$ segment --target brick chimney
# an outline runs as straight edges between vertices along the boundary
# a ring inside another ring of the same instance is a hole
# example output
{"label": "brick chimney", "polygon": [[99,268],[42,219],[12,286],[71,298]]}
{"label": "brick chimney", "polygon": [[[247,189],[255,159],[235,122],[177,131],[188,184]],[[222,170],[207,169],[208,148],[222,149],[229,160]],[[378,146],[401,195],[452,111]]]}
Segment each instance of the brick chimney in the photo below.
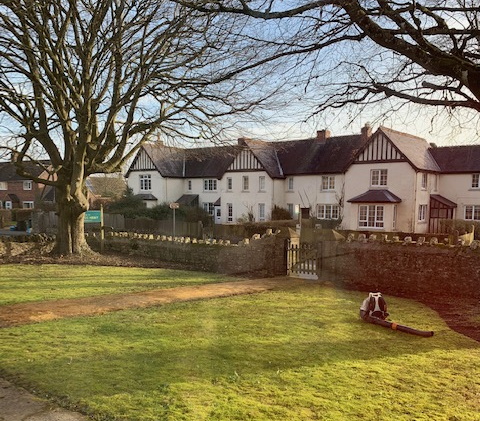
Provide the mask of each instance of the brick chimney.
{"label": "brick chimney", "polygon": [[321,143],[325,143],[328,138],[330,138],[331,134],[332,133],[328,130],[324,129],[322,130],[318,130],[317,133],[316,139]]}
{"label": "brick chimney", "polygon": [[370,125],[371,124],[367,122],[364,127],[361,128],[361,132],[362,140],[366,141],[370,137],[372,133],[372,129]]}

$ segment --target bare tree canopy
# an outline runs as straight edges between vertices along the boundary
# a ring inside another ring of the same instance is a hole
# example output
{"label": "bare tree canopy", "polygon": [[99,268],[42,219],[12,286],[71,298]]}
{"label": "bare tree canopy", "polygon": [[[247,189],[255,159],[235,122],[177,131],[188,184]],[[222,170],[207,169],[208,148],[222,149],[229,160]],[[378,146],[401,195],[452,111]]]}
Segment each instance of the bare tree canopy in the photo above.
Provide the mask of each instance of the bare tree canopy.
{"label": "bare tree canopy", "polygon": [[245,0],[215,1],[197,0],[176,0],[181,4],[206,13],[221,13],[244,16],[260,25],[276,25],[275,37],[269,37],[270,30],[260,42],[270,46],[270,52],[255,64],[259,66],[269,60],[276,60],[288,57],[297,57],[297,65],[301,70],[296,73],[298,83],[319,91],[317,112],[354,104],[359,107],[394,98],[402,102],[446,108],[450,111],[460,108],[480,112],[480,8],[477,0],[403,0],[397,1],[375,0],[321,0],[317,1]]}
{"label": "bare tree canopy", "polygon": [[[213,122],[225,116],[251,110],[256,104],[250,100],[248,88],[239,77],[236,81],[221,77],[237,58],[234,37],[224,35],[234,32],[235,20],[192,12],[169,0],[1,0],[0,5],[0,122],[14,134],[12,142],[3,141],[3,148],[11,151],[18,171],[22,176],[56,187],[60,219],[57,240],[58,251],[63,254],[78,253],[86,249],[83,226],[83,214],[88,208],[85,180],[90,174],[116,172],[138,149],[142,143],[158,132],[163,139],[173,138],[192,139],[215,136],[217,132]],[[39,155],[49,156],[51,164],[48,180],[34,178],[22,163]]]}

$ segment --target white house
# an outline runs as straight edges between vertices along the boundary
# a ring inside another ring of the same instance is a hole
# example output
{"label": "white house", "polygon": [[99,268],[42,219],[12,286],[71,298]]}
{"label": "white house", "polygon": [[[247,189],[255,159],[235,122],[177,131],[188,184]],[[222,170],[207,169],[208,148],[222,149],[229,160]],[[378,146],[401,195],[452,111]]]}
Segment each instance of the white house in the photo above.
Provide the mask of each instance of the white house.
{"label": "white house", "polygon": [[150,206],[168,202],[201,206],[211,214],[216,223],[234,223],[241,219],[252,218],[256,221],[269,220],[274,206],[286,207],[293,216],[298,207],[310,208],[310,213],[321,221],[330,220],[341,221],[341,227],[345,229],[373,231],[436,232],[440,218],[455,218],[480,220],[480,146],[439,148],[430,145],[424,139],[382,127],[372,134],[369,126],[364,126],[360,134],[332,137],[328,131],[318,131],[316,138],[277,142],[241,139],[234,145],[206,148],[183,149],[166,147],[161,142],[147,143],[138,153],[127,173],[129,187]]}
{"label": "white house", "polygon": [[345,188],[345,195],[346,199],[343,226],[349,229],[364,229],[376,231],[398,231],[424,233],[428,231],[428,209],[431,193],[438,193],[436,184],[427,180],[435,180],[441,170],[429,152],[430,146],[424,139],[382,127],[371,136],[368,142],[357,155],[346,173]]}

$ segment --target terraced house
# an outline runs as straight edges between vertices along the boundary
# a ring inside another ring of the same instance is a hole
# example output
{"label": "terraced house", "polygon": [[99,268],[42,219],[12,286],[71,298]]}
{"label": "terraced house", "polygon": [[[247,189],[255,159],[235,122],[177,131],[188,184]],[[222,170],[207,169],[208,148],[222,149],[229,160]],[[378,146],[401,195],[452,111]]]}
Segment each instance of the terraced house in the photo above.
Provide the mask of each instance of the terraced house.
{"label": "terraced house", "polygon": [[480,220],[480,145],[449,147],[438,147],[416,136],[381,127],[372,134],[370,126],[364,126],[359,134],[344,136],[331,136],[327,130],[318,131],[315,138],[288,141],[270,142],[248,139],[239,139],[237,144],[219,147],[186,149],[168,147],[159,142],[148,143],[142,147],[127,172],[128,184],[135,194],[140,195],[149,207],[165,202],[178,202],[184,205],[199,205],[209,212],[217,223],[235,223],[239,219],[249,217],[257,221],[269,220],[273,206],[286,207],[294,218],[300,207],[310,209],[310,214],[320,221],[337,220],[344,229],[376,231],[438,232],[440,219]]}
{"label": "terraced house", "polygon": [[[41,201],[54,201],[54,192],[52,188],[43,184],[34,182],[34,181],[20,176],[16,173],[16,169],[13,163],[9,162],[0,162],[0,209],[11,209],[24,208],[29,209],[33,208]],[[37,177],[43,178],[47,178],[47,171],[43,168],[49,165],[49,161],[40,161],[39,165],[33,162],[25,162],[24,165],[27,171]]]}

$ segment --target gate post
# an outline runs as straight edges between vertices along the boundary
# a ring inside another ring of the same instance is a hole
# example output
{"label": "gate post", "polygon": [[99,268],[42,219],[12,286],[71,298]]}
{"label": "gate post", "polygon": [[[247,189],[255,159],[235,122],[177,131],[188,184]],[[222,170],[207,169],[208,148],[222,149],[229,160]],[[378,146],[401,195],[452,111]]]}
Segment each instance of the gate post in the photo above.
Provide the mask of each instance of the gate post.
{"label": "gate post", "polygon": [[318,281],[320,281],[321,280],[323,264],[323,245],[322,241],[317,241],[316,244],[316,273]]}

